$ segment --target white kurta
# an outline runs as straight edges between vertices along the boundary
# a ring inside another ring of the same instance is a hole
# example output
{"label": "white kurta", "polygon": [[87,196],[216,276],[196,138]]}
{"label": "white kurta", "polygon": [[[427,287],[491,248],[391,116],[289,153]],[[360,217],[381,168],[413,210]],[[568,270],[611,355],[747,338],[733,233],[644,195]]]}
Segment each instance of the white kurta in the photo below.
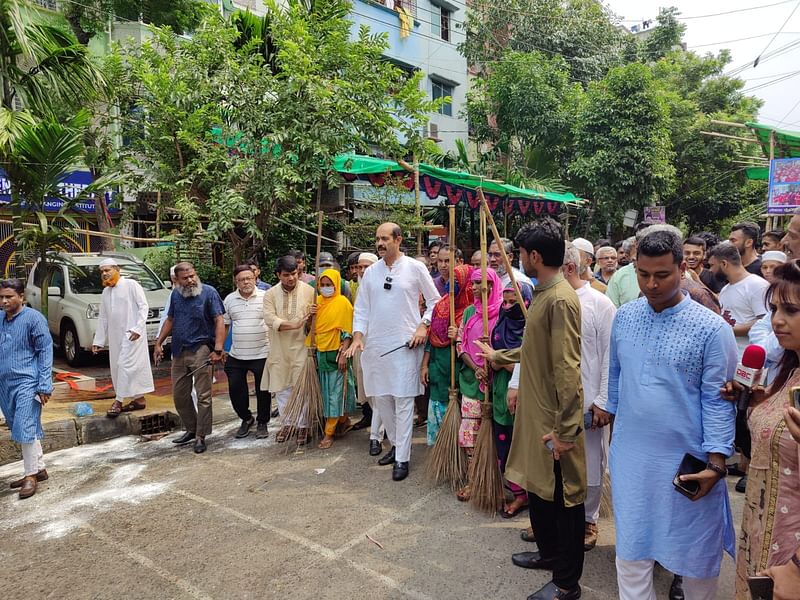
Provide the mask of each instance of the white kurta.
{"label": "white kurta", "polygon": [[[390,269],[382,259],[366,270],[360,284],[354,309],[354,331],[364,334],[365,346],[361,359],[366,396],[414,397],[425,393],[420,378],[420,368],[424,350],[423,345],[413,349],[403,348],[384,357],[380,355],[410,341],[423,318],[430,320],[433,308],[440,298],[430,274],[424,264],[404,255],[394,262]],[[426,303],[425,314],[420,318],[419,298],[422,294]],[[391,277],[391,290],[384,289],[387,277]]]}
{"label": "white kurta", "polygon": [[[108,346],[111,377],[117,398],[135,398],[155,390],[149,358],[146,324],[149,307],[143,290],[139,282],[126,278],[121,278],[115,286],[105,288],[102,293],[97,330],[92,345],[103,347]],[[140,337],[133,342],[129,338],[131,333],[137,333]]]}
{"label": "white kurta", "polygon": [[[613,303],[607,296],[592,288],[590,282],[586,283],[576,291],[581,305],[581,377],[584,393],[584,410],[587,411],[593,404],[605,411],[608,397],[608,376],[610,341],[611,331],[616,309]],[[586,430],[586,442],[587,486],[601,486],[607,461],[609,430],[607,426],[599,429]]]}

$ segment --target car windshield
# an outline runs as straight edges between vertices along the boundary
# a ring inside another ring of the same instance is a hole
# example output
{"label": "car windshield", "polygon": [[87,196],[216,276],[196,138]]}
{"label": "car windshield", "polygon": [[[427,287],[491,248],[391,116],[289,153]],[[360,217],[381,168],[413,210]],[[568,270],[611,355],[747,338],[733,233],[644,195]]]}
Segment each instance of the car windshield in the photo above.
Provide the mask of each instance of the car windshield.
{"label": "car windshield", "polygon": [[[99,268],[93,264],[79,267],[69,266],[70,283],[72,291],[79,294],[101,294],[103,290]],[[122,276],[136,280],[146,292],[162,289],[163,285],[149,268],[135,263],[121,263],[120,268]]]}

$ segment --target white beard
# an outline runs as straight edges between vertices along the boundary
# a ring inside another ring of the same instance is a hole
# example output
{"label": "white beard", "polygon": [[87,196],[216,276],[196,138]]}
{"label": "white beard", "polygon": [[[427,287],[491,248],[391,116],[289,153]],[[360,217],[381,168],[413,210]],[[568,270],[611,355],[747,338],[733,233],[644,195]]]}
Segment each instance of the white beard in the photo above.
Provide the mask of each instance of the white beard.
{"label": "white beard", "polygon": [[198,284],[194,287],[186,287],[178,285],[176,286],[180,294],[185,298],[196,297],[202,294],[203,283],[198,280]]}

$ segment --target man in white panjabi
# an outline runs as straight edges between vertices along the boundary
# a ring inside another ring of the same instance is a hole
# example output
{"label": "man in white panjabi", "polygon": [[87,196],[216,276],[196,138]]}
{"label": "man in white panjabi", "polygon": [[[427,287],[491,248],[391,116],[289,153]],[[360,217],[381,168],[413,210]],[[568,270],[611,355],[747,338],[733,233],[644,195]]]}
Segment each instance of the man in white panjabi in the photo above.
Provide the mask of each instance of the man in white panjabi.
{"label": "man in white panjabi", "polygon": [[261,389],[270,391],[275,394],[283,425],[276,435],[276,441],[285,442],[289,433],[289,425],[296,425],[298,429],[298,443],[305,444],[308,439],[307,422],[290,423],[286,422],[286,405],[299,378],[306,360],[308,349],[305,344],[308,324],[315,298],[315,289],[299,279],[297,260],[292,256],[283,256],[277,260],[276,271],[279,283],[264,293],[264,322],[267,328],[270,350],[261,381]]}
{"label": "man in white panjabi", "polygon": [[603,480],[607,464],[610,415],[605,411],[608,395],[608,371],[611,331],[616,308],[611,300],[604,294],[593,288],[583,275],[587,268],[579,249],[567,241],[562,271],[566,280],[575,290],[581,305],[581,377],[584,393],[584,414],[591,412],[593,425],[585,430],[585,444],[587,475],[587,493],[585,501],[585,525],[584,548],[587,552],[595,547],[598,535],[597,522],[599,517]]}
{"label": "man in white panjabi", "polygon": [[[104,347],[108,346],[111,377],[116,397],[107,415],[115,418],[122,412],[145,409],[144,394],[154,392],[154,387],[148,348],[146,322],[149,309],[143,288],[135,280],[121,277],[120,267],[113,258],[106,258],[100,263],[99,268],[104,289],[101,298],[98,323],[91,350],[96,354]],[[128,404],[122,405],[125,398],[131,399]]]}
{"label": "man in white panjabi", "polygon": [[[413,425],[414,398],[425,392],[420,379],[420,369],[432,311],[440,297],[425,265],[401,253],[402,231],[395,223],[384,223],[376,231],[376,249],[383,258],[366,270],[359,287],[354,313],[354,339],[346,355],[351,358],[360,350],[366,396],[374,397],[392,449],[377,462],[381,465],[394,464],[392,476],[396,482],[408,477]],[[420,294],[426,303],[424,315],[420,320]]]}

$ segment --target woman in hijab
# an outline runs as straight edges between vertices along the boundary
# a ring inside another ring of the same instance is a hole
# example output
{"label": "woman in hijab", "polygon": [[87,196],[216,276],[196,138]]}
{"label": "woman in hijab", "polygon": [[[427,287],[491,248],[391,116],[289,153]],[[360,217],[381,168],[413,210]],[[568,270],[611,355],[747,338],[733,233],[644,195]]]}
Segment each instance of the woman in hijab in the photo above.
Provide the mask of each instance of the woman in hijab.
{"label": "woman in hijab", "polygon": [[[331,448],[335,437],[342,436],[352,428],[347,415],[355,411],[355,383],[352,370],[344,354],[351,342],[352,336],[353,306],[341,293],[341,275],[336,269],[326,269],[319,278],[315,333],[316,341],[318,370],[326,420],[324,429],[325,436],[318,446],[323,449]],[[306,342],[310,345],[310,339]]]}
{"label": "woman in hijab", "polygon": [[[507,365],[493,372],[492,387],[493,425],[500,468],[504,474],[513,434],[514,415],[509,411],[507,401],[508,385],[515,365]],[[503,302],[498,319],[492,334],[491,344],[494,350],[513,349],[521,346],[525,323],[525,316],[522,308],[518,303],[514,288],[510,285],[503,290]],[[500,515],[504,518],[511,518],[527,507],[527,492],[513,482],[507,481],[505,486],[514,496],[513,502],[506,504]],[[533,288],[527,282],[517,282],[526,308],[530,305],[533,297]]]}
{"label": "woman in hijab", "polygon": [[[450,347],[453,340],[449,337],[450,313],[450,291],[448,291],[435,306],[432,313],[429,339],[422,362],[421,375],[423,384],[429,386],[429,402],[427,428],[427,443],[430,447],[435,443],[447,407],[451,374]],[[468,265],[460,265],[454,268],[454,291],[455,323],[460,324],[466,308],[473,303],[473,290],[469,279],[472,268]]]}
{"label": "woman in hijab", "polygon": [[[456,336],[457,352],[462,362],[459,375],[459,386],[462,397],[461,411],[462,419],[459,435],[459,445],[466,450],[470,462],[472,459],[476,438],[481,422],[481,400],[489,380],[489,374],[484,359],[479,355],[484,351],[474,343],[478,341],[489,342],[483,335],[482,306],[482,275],[480,270],[474,270],[469,278],[472,283],[474,302],[464,312],[461,326]],[[488,332],[492,331],[498,318],[502,300],[502,284],[499,277],[493,269],[487,269],[487,287],[486,291],[488,319]],[[470,497],[470,486],[468,484],[457,493],[458,500],[467,501]]]}

